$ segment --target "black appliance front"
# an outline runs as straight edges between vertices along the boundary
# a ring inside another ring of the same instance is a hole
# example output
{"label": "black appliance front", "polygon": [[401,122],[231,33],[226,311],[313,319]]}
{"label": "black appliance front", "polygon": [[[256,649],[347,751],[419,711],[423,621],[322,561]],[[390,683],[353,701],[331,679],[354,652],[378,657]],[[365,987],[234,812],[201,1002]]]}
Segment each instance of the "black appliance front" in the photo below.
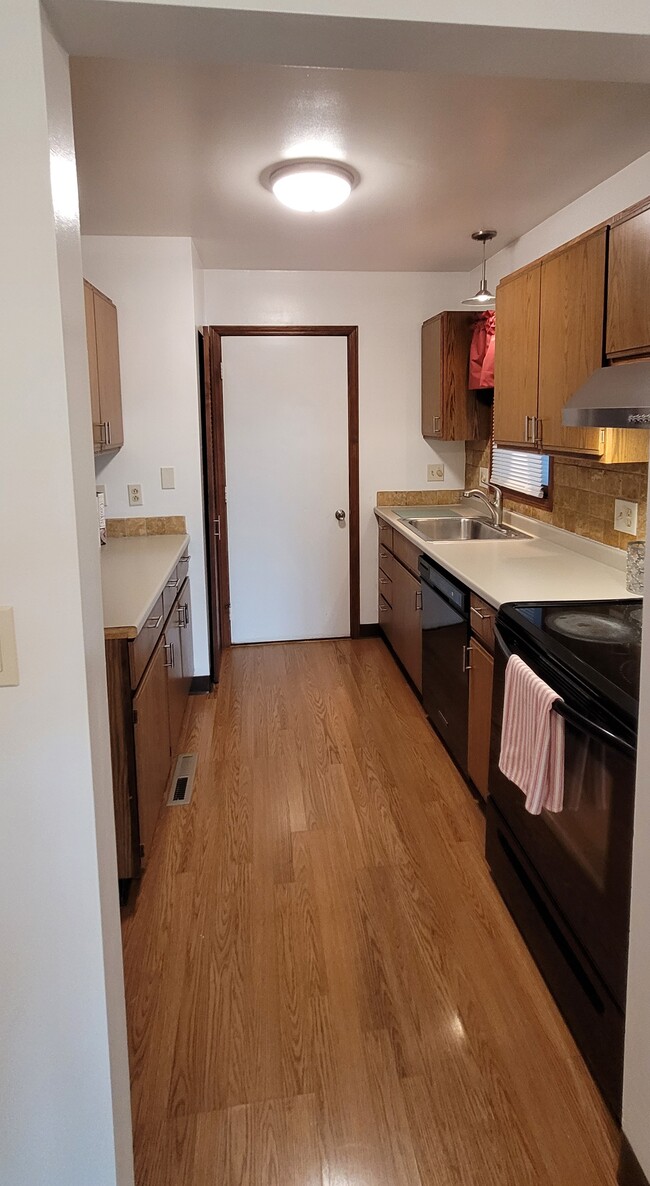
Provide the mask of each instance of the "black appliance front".
{"label": "black appliance front", "polygon": [[420,573],[422,580],[422,693],[423,705],[429,719],[463,772],[467,771],[469,678],[468,674],[469,612],[469,595],[466,589],[439,571],[431,561],[423,557],[420,562]]}
{"label": "black appliance front", "polygon": [[[619,1115],[629,921],[635,773],[635,723],[562,663],[511,616],[502,613],[497,620],[489,789],[491,805],[487,825],[487,853],[495,880],[538,962],[612,1110]],[[523,793],[498,768],[506,661],[509,654],[514,652],[562,697],[565,725],[564,809],[558,813],[542,812],[538,817],[526,811]],[[576,985],[576,967],[587,998],[592,990],[595,1010],[584,1009]],[[510,851],[520,855],[513,862],[498,835],[510,837]],[[539,892],[523,908],[522,901],[533,883]],[[548,917],[552,915],[555,921],[549,932]],[[520,877],[520,868],[527,868],[527,877]]]}

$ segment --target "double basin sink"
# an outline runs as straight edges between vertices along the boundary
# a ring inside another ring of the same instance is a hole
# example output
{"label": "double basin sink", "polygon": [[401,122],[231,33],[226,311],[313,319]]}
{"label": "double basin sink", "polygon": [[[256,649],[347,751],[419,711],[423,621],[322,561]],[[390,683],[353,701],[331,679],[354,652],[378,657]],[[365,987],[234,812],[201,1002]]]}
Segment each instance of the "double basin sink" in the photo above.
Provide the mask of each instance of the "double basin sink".
{"label": "double basin sink", "polygon": [[425,540],[435,542],[445,542],[479,540],[500,540],[529,539],[528,535],[511,527],[494,525],[477,518],[456,516],[447,518],[446,517],[417,517],[405,520],[406,524]]}

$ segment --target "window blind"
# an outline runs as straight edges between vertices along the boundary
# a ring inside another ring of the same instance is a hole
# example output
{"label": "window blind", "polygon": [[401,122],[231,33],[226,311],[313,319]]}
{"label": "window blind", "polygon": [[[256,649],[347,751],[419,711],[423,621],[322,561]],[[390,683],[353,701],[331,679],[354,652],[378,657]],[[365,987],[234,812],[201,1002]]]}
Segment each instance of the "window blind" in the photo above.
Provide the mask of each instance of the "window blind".
{"label": "window blind", "polygon": [[495,445],[492,451],[491,481],[495,484],[532,497],[542,499],[546,496],[549,479],[549,458],[542,454],[520,450],[503,448]]}

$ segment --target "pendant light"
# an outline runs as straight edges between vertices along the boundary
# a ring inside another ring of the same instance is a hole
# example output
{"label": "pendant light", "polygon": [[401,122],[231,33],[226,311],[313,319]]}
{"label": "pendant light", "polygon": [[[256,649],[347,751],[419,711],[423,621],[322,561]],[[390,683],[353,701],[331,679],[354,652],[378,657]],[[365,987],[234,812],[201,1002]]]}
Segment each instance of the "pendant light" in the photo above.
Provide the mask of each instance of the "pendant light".
{"label": "pendant light", "polygon": [[494,302],[495,298],[488,288],[486,278],[486,242],[490,241],[496,237],[497,233],[495,230],[478,230],[471,235],[472,239],[482,243],[483,247],[482,270],[482,276],[478,291],[473,297],[464,300],[462,304],[478,308],[484,308]]}

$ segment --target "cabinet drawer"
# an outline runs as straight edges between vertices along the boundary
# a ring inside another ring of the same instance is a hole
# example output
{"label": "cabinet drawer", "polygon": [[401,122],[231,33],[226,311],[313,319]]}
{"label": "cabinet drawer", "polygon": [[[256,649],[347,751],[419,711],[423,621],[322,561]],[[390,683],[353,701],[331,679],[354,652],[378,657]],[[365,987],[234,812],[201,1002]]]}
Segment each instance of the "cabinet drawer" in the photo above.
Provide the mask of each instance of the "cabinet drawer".
{"label": "cabinet drawer", "polygon": [[393,548],[393,528],[388,524],[380,520],[378,522],[379,541],[380,547],[385,547],[392,551]]}
{"label": "cabinet drawer", "polygon": [[397,532],[393,532],[393,550],[394,554],[401,562],[415,577],[419,579],[419,574],[418,563],[421,552],[419,548]]}
{"label": "cabinet drawer", "polygon": [[185,578],[186,574],[185,568],[180,561],[170,575],[162,593],[164,620],[166,621]]}
{"label": "cabinet drawer", "polygon": [[380,567],[378,571],[378,588],[379,594],[389,605],[393,606],[393,597],[392,593],[393,583],[391,577]]}
{"label": "cabinet drawer", "polygon": [[378,552],[378,563],[379,567],[389,578],[393,579],[393,572],[395,561],[394,556],[384,547],[380,544]]}
{"label": "cabinet drawer", "polygon": [[475,594],[472,592],[470,602],[471,630],[485,645],[492,653],[494,649],[494,627],[497,611]]}
{"label": "cabinet drawer", "polygon": [[379,624],[389,639],[392,635],[393,631],[393,614],[392,607],[380,593],[378,602],[379,620]]}
{"label": "cabinet drawer", "polygon": [[155,603],[147,620],[137,637],[129,642],[129,659],[131,686],[134,690],[137,687],[158,640],[161,636],[165,618],[162,594]]}

